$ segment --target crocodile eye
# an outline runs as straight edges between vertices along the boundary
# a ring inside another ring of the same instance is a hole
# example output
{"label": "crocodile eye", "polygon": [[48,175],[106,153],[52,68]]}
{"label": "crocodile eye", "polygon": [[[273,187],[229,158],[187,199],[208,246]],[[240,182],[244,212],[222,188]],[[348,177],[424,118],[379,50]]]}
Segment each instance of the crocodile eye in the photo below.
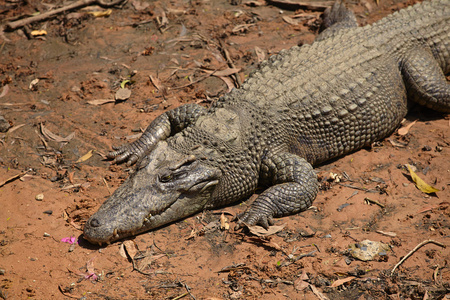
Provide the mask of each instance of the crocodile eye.
{"label": "crocodile eye", "polygon": [[165,174],[167,175],[163,175],[159,177],[159,181],[163,183],[166,183],[172,180],[173,178],[172,174]]}

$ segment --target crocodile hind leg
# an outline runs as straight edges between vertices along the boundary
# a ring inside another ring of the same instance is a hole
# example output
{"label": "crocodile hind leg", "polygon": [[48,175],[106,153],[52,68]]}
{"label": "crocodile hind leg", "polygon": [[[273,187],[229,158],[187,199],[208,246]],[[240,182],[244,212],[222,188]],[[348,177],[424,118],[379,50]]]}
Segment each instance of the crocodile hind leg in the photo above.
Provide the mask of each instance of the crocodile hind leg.
{"label": "crocodile hind leg", "polygon": [[114,151],[108,153],[107,158],[114,159],[111,163],[121,163],[126,161],[128,166],[133,164],[155,146],[159,141],[164,140],[170,136],[182,130],[188,126],[194,123],[197,118],[206,112],[205,108],[196,104],[187,104],[169,111],[157,117],[147,128],[139,139],[129,144],[113,147]]}
{"label": "crocodile hind leg", "polygon": [[407,85],[408,95],[412,100],[431,109],[443,112],[450,112],[450,85],[447,81],[442,70],[437,61],[433,56],[431,52],[421,48],[416,48],[408,52],[401,65],[402,72],[406,85]]}
{"label": "crocodile hind leg", "polygon": [[306,160],[294,154],[286,153],[277,154],[267,158],[262,163],[261,172],[261,180],[266,181],[273,185],[261,193],[258,197],[246,211],[238,217],[238,222],[237,229],[243,223],[250,225],[261,225],[267,229],[273,222],[273,217],[281,217],[291,215],[306,210],[313,202],[318,192],[318,183],[317,176],[312,167]]}
{"label": "crocodile hind leg", "polygon": [[316,37],[315,41],[319,41],[336,35],[339,31],[358,26],[356,18],[352,11],[348,10],[342,2],[336,1],[333,6],[326,9],[323,16],[323,21],[320,29],[321,33]]}

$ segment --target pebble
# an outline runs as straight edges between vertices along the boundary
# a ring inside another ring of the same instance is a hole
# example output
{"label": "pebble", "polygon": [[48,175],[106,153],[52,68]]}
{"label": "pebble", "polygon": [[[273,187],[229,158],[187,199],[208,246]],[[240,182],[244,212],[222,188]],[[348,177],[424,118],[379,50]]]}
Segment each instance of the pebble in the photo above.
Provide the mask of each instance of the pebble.
{"label": "pebble", "polygon": [[47,210],[42,213],[50,215],[54,212],[52,210]]}
{"label": "pebble", "polygon": [[46,237],[50,237],[52,236],[48,233],[44,232],[43,236]]}
{"label": "pebble", "polygon": [[38,193],[35,197],[35,200],[40,201],[42,201],[44,198],[44,194],[40,193],[39,195]]}
{"label": "pebble", "polygon": [[0,275],[5,275],[6,271],[7,270],[1,269],[0,270]]}

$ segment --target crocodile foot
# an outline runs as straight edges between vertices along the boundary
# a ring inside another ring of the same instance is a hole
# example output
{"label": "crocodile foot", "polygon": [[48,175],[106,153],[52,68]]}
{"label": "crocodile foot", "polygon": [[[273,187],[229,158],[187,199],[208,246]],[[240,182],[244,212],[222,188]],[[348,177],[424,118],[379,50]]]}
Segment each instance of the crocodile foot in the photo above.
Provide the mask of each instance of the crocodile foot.
{"label": "crocodile foot", "polygon": [[144,152],[143,148],[138,145],[140,144],[134,143],[130,143],[132,144],[128,144],[119,146],[113,146],[114,151],[109,152],[106,156],[110,159],[113,159],[112,164],[117,164],[121,163],[126,162],[127,166],[130,166],[138,161],[138,160],[144,153]]}
{"label": "crocodile foot", "polygon": [[267,230],[270,226],[274,224],[274,221],[272,216],[270,212],[260,210],[250,207],[248,210],[243,213],[239,214],[235,219],[237,223],[235,227],[235,231],[246,226],[260,225],[261,226]]}

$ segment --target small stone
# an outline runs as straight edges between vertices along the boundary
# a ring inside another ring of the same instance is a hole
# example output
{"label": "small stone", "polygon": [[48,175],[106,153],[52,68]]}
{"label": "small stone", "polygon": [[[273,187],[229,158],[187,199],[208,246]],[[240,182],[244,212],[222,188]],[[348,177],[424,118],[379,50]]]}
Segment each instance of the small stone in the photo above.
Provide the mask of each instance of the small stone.
{"label": "small stone", "polygon": [[432,149],[430,146],[426,145],[424,146],[423,146],[422,150],[425,151],[431,151]]}
{"label": "small stone", "polygon": [[2,116],[0,116],[0,132],[7,132],[8,130],[11,126],[7,120]]}
{"label": "small stone", "polygon": [[43,236],[46,237],[50,237],[52,236],[48,233],[44,232]]}
{"label": "small stone", "polygon": [[51,210],[47,210],[43,212],[45,214],[52,215],[53,211]]}
{"label": "small stone", "polygon": [[131,90],[127,88],[121,88],[116,92],[115,97],[115,99],[118,101],[123,101],[128,99],[131,95]]}
{"label": "small stone", "polygon": [[409,183],[403,183],[404,188],[405,187],[408,187],[409,185]]}
{"label": "small stone", "polygon": [[1,269],[0,270],[0,275],[5,275],[6,271],[7,270]]}
{"label": "small stone", "polygon": [[44,198],[44,194],[40,193],[39,195],[38,193],[35,197],[35,200],[40,201],[42,201]]}
{"label": "small stone", "polygon": [[436,150],[437,152],[441,152],[443,149],[444,148],[440,146],[436,146]]}

